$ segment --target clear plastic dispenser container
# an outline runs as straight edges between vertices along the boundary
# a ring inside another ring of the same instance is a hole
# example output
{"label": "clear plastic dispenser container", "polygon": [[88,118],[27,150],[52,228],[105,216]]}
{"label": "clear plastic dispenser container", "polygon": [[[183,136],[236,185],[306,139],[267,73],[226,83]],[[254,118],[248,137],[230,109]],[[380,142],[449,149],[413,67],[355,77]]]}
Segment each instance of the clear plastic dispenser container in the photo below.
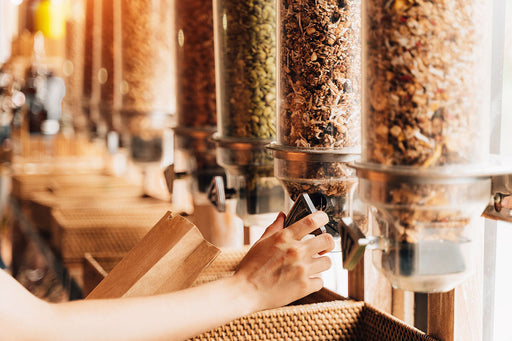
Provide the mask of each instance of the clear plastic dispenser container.
{"label": "clear plastic dispenser container", "polygon": [[362,161],[356,164],[361,199],[373,208],[369,222],[374,235],[380,238],[378,251],[374,251],[374,263],[389,279],[394,287],[419,292],[445,291],[453,288],[470,275],[473,269],[473,229],[490,198],[490,176],[493,171],[488,163],[490,102],[491,8],[485,0],[440,1],[402,1],[386,2],[371,0],[366,2],[363,11],[364,22],[363,51],[363,137]]}
{"label": "clear plastic dispenser container", "polygon": [[[313,2],[278,0],[278,52],[277,59],[278,99],[277,142],[270,146],[274,153],[275,173],[294,203],[304,192],[319,203],[317,209],[325,210],[332,219],[326,231],[338,237],[340,218],[354,214],[351,202],[357,183],[355,172],[348,164],[360,158],[361,138],[361,4],[360,0]],[[355,212],[362,220],[365,212]]]}
{"label": "clear plastic dispenser container", "polygon": [[[176,125],[174,129],[177,155],[175,169],[179,172],[184,172],[192,175],[191,180],[192,191],[195,202],[207,204],[207,191],[214,176],[223,176],[225,171],[216,163],[215,145],[210,139],[217,129],[214,45],[213,12],[212,1],[194,0],[186,1],[174,0],[174,43],[176,47],[175,57],[176,79]],[[179,164],[178,160],[185,160],[184,164]]]}
{"label": "clear plastic dispenser container", "polygon": [[121,1],[121,33],[122,77],[120,85],[121,99],[120,116],[126,143],[130,146],[132,161],[141,163],[156,162],[161,162],[163,147],[163,136],[165,129],[169,127],[171,118],[174,113],[174,84],[173,71],[172,34],[173,30],[172,19],[173,12],[171,0],[142,0],[138,1]]}
{"label": "clear plastic dispenser container", "polygon": [[248,226],[261,224],[261,216],[268,216],[275,220],[275,214],[284,208],[284,195],[282,187],[274,176],[272,152],[265,147],[276,138],[276,64],[277,54],[276,31],[276,2],[272,0],[214,0],[215,50],[216,64],[218,131],[215,137],[217,145],[217,161],[227,172],[227,186],[235,190],[238,201],[237,212]]}

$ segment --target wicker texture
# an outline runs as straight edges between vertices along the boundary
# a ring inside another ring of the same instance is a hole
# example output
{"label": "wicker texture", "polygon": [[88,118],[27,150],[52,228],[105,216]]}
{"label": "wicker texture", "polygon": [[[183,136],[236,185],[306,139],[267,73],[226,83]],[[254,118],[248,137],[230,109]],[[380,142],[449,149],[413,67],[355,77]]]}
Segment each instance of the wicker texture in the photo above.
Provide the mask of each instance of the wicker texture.
{"label": "wicker texture", "polygon": [[53,220],[52,227],[52,244],[65,261],[82,259],[86,252],[92,253],[105,252],[121,253],[129,251],[151,228],[167,211],[166,207],[157,207],[149,206],[143,207],[123,209],[118,207],[114,208],[62,209],[56,209],[52,211]]}
{"label": "wicker texture", "polygon": [[36,227],[42,231],[50,231],[52,220],[52,209],[120,209],[156,208],[160,208],[164,211],[172,208],[170,203],[156,199],[138,196],[122,197],[94,196],[96,195],[76,197],[67,195],[57,195],[48,191],[43,192],[38,192],[33,194],[30,200],[30,206],[31,218],[36,223]]}
{"label": "wicker texture", "polygon": [[417,341],[425,340],[434,341],[434,339],[386,314],[380,312],[362,302],[346,301],[334,301],[328,302],[279,308],[256,313],[235,320],[225,325],[202,334],[191,339],[195,341],[212,340],[242,340],[246,341],[277,340],[296,340],[321,341],[325,340],[360,341],[394,341],[398,340]]}
{"label": "wicker texture", "polygon": [[134,184],[134,183],[122,178],[94,173],[86,174],[22,174],[13,176],[12,183],[12,192],[15,197],[25,200],[30,199],[35,192],[48,191],[58,194],[70,197],[97,196],[123,197],[130,196],[137,196],[142,194],[142,188],[140,184]]}
{"label": "wicker texture", "polygon": [[33,193],[31,198],[31,202],[40,206],[44,206],[50,208],[86,209],[93,208],[101,209],[102,208],[113,208],[124,209],[142,207],[162,207],[171,208],[171,203],[153,198],[139,195],[122,197],[112,197],[100,195],[80,195],[76,196],[72,195],[61,195],[47,191]]}
{"label": "wicker texture", "polygon": [[361,340],[402,340],[419,341],[424,340],[435,341],[435,339],[420,332],[415,329],[411,328],[403,322],[392,316],[383,313],[371,306],[365,305],[363,312],[363,324],[361,330]]}
{"label": "wicker texture", "polygon": [[243,317],[194,338],[191,340],[245,340],[249,341],[266,340],[358,340],[362,311],[365,304],[345,301],[330,302],[281,308],[260,312]]}
{"label": "wicker texture", "polygon": [[212,264],[203,271],[193,284],[192,286],[196,286],[199,285],[216,280],[233,275],[238,265],[246,253],[249,247],[245,247],[240,249],[221,249],[221,253],[212,263]]}

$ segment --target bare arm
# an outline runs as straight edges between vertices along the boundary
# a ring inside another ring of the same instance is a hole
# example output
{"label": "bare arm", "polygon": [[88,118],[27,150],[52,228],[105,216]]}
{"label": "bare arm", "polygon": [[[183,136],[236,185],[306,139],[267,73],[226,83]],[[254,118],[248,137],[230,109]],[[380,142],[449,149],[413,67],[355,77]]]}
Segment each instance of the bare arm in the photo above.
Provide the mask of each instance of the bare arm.
{"label": "bare arm", "polygon": [[283,230],[284,216],[280,215],[255,245],[251,248],[234,276],[193,288],[163,295],[139,298],[81,301],[57,304],[49,304],[36,299],[5,273],[0,274],[0,340],[124,340],[182,340],[223,324],[238,317],[257,311],[281,306],[320,289],[323,284],[321,279],[315,276],[331,267],[329,257],[319,257],[317,254],[332,250],[334,244],[331,236],[326,234],[302,241],[306,234],[327,223],[328,219],[324,213],[318,212]]}

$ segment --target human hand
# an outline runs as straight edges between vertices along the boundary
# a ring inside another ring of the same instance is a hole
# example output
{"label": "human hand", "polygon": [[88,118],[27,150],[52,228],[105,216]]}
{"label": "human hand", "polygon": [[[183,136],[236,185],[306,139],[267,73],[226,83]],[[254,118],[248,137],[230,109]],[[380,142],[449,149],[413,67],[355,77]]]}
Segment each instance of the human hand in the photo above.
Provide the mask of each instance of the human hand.
{"label": "human hand", "polygon": [[328,223],[329,219],[325,212],[318,211],[283,229],[285,215],[280,213],[274,223],[268,227],[262,236],[248,252],[241,262],[235,276],[246,282],[249,293],[255,299],[254,304],[255,311],[279,307],[319,290],[324,286],[322,280],[318,275],[331,267],[331,260],[326,256],[320,256],[334,249],[334,241],[331,235],[326,233],[307,239],[302,239],[307,235],[318,228]]}

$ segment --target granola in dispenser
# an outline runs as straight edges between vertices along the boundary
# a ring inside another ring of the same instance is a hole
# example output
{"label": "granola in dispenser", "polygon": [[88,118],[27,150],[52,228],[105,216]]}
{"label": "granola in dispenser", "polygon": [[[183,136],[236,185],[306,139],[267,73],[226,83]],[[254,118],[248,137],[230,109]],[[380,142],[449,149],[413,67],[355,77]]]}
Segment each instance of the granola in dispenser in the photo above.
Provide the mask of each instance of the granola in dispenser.
{"label": "granola in dispenser", "polygon": [[338,149],[359,146],[360,142],[360,24],[360,0],[280,0],[280,20],[279,24],[280,44],[280,67],[279,142],[285,145],[302,148]]}
{"label": "granola in dispenser", "polygon": [[171,113],[174,82],[172,72],[172,59],[171,40],[172,24],[171,20],[172,10],[170,0],[140,0],[136,1],[122,1],[122,71],[123,82],[121,87],[122,95],[122,111],[149,112],[160,112]]}
{"label": "granola in dispenser", "polygon": [[354,170],[348,166],[346,162],[311,162],[307,163],[290,161],[281,161],[279,173],[281,181],[294,202],[302,193],[320,193],[329,197],[334,197],[346,195],[357,180],[354,175]]}
{"label": "granola in dispenser", "polygon": [[190,127],[216,127],[217,122],[216,103],[214,45],[213,14],[212,1],[194,0],[175,0],[176,44],[177,100],[177,120],[179,126]]}
{"label": "granola in dispenser", "polygon": [[217,78],[220,84],[221,94],[219,99],[222,119],[221,135],[238,138],[274,139],[276,132],[275,124],[276,88],[275,78],[276,68],[276,45],[275,32],[276,10],[274,0],[218,0],[218,7],[222,9],[223,18],[219,18],[218,25],[224,25],[226,30],[219,29],[218,51],[221,71]]}
{"label": "granola in dispenser", "polygon": [[484,57],[487,52],[485,48],[487,28],[483,25],[487,4],[484,0],[401,0],[381,1],[371,0],[367,2],[365,17],[366,21],[365,74],[365,109],[366,161],[389,165],[401,165],[427,167],[474,162],[479,160],[486,152],[485,124],[482,109],[487,110],[486,61]]}

